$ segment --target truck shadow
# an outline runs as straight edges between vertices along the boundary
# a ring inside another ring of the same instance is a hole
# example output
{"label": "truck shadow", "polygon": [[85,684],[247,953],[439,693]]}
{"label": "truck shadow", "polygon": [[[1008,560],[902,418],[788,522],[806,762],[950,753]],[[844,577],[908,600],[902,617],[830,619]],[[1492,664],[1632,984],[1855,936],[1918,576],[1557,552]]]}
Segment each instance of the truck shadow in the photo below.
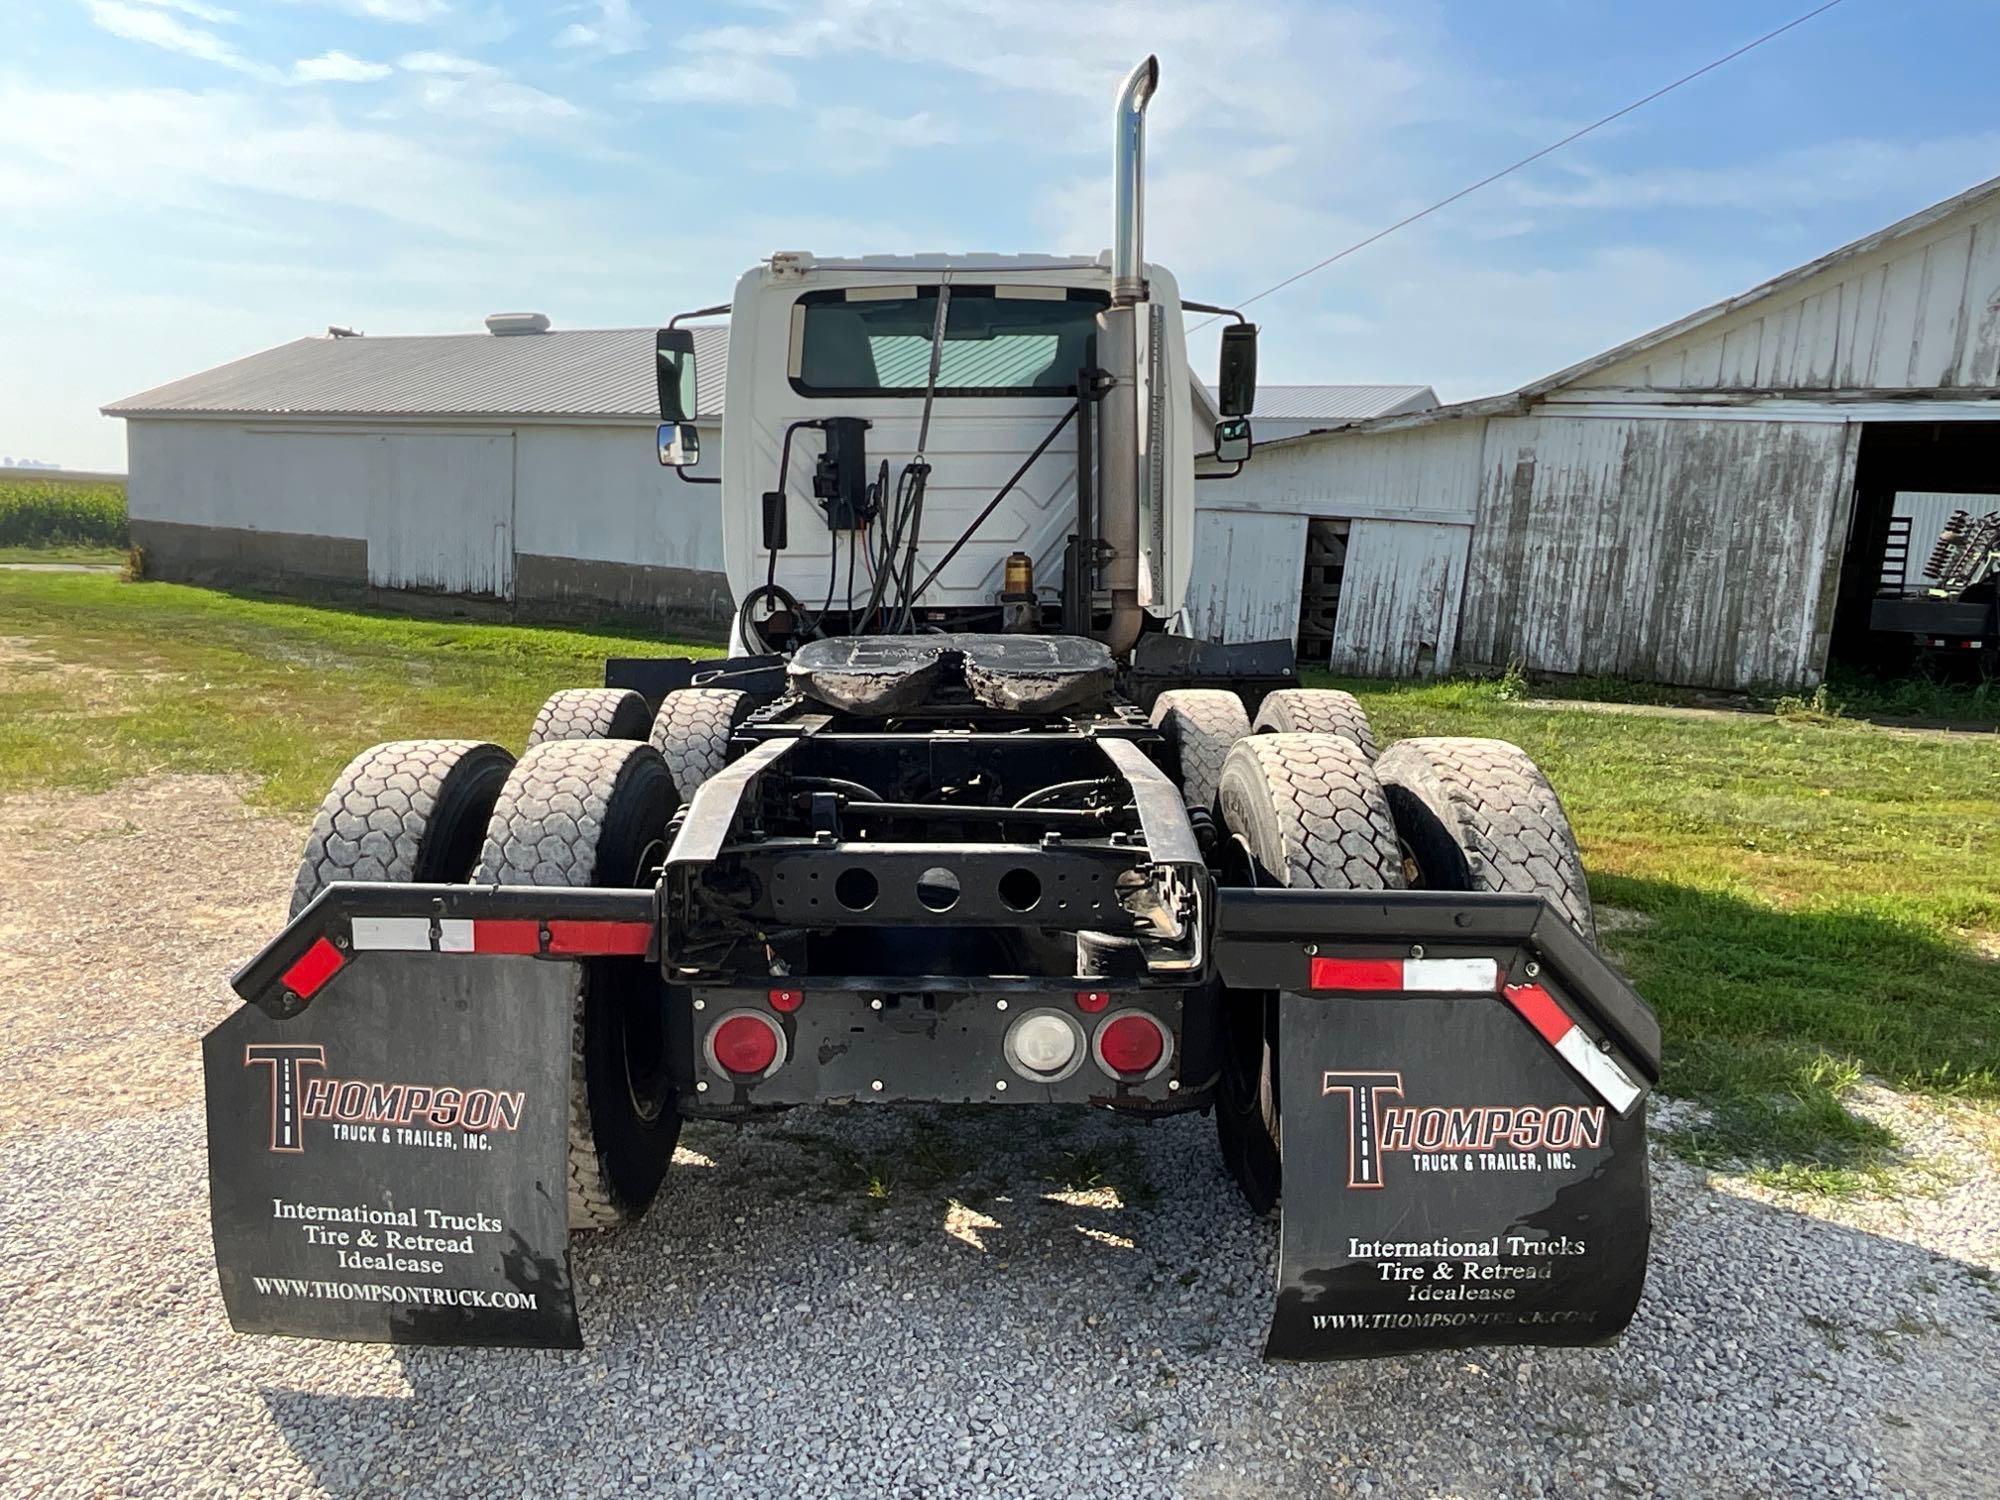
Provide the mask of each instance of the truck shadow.
{"label": "truck shadow", "polygon": [[[1641,1492],[1653,1464],[1670,1462],[1688,1494],[1982,1493],[2000,1449],[1985,1418],[2000,1400],[2000,1306],[1987,1272],[1908,1243],[1749,1198],[1656,1149],[1656,1234],[1646,1296],[1626,1341],[1608,1350],[1485,1350],[1343,1365],[1266,1366],[1257,1358],[1275,1275],[1276,1228],[1247,1214],[1218,1165],[1209,1121],[1188,1116],[1147,1125],[1080,1111],[855,1109],[804,1111],[743,1127],[690,1127],[667,1192],[644,1224],[573,1248],[586,1345],[582,1353],[405,1348],[393,1352],[407,1396],[340,1396],[266,1386],[263,1400],[295,1453],[335,1495],[659,1489],[672,1494],[1100,1493],[1111,1487],[1191,1495],[1449,1493],[1477,1496],[1581,1492],[1603,1475],[1615,1492]],[[1771,1420],[1731,1421],[1729,1411],[1783,1413],[1776,1443]]]}

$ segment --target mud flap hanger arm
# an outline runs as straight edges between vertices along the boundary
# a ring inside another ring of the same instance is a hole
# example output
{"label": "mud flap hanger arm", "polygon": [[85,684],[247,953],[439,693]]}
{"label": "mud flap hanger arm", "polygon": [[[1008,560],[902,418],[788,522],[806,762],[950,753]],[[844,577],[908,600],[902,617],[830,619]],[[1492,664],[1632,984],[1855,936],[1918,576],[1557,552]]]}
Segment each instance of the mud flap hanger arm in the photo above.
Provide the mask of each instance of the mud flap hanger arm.
{"label": "mud flap hanger arm", "polygon": [[1361,958],[1483,956],[1497,959],[1502,986],[1543,986],[1564,998],[1642,1071],[1648,1084],[1656,1083],[1660,1073],[1661,1033],[1652,1009],[1548,901],[1537,895],[1424,891],[1396,892],[1225,889],[1217,892],[1216,958],[1225,984],[1234,989],[1312,991],[1312,951]]}
{"label": "mud flap hanger arm", "polygon": [[373,951],[516,956],[565,960],[613,956],[659,958],[659,919],[656,895],[650,890],[333,882],[230,981],[235,993],[276,1020],[296,1016],[354,957]]}

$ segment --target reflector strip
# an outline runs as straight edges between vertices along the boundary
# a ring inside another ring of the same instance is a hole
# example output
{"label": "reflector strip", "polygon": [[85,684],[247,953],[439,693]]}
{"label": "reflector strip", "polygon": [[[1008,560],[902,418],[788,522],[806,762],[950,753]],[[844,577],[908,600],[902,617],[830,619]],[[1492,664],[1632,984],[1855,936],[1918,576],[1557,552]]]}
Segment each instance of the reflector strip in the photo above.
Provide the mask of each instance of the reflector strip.
{"label": "reflector strip", "polygon": [[550,935],[549,952],[553,954],[606,956],[613,955],[645,956],[652,933],[652,923],[578,920],[551,920],[548,924]]}
{"label": "reflector strip", "polygon": [[1312,989],[1374,992],[1397,991],[1495,994],[1499,988],[1499,968],[1496,960],[1477,958],[1439,959],[1353,959],[1314,957],[1310,960],[1309,984]]}
{"label": "reflector strip", "polygon": [[540,950],[541,923],[531,919],[496,919],[473,921],[473,952],[481,954],[538,954]]}
{"label": "reflector strip", "polygon": [[[448,954],[595,956],[645,956],[652,938],[652,922],[565,919],[541,920],[531,919],[439,919],[435,925],[428,916],[356,916],[350,925],[353,951],[435,952]],[[301,996],[308,996],[348,959],[323,937],[282,981]],[[547,948],[543,947],[544,925],[548,934]],[[292,975],[297,973],[305,983],[294,983]]]}
{"label": "reflector strip", "polygon": [[1623,1115],[1643,1094],[1612,1056],[1598,1048],[1552,997],[1538,985],[1508,986],[1504,994],[1509,1003],[1592,1089]]}
{"label": "reflector strip", "polygon": [[323,935],[297,960],[282,975],[280,983],[302,999],[309,999],[345,965],[347,957]]}
{"label": "reflector strip", "polygon": [[1499,988],[1499,968],[1496,960],[1475,958],[1452,959],[1410,959],[1403,964],[1405,988],[1426,992],[1495,994]]}
{"label": "reflector strip", "polygon": [[352,941],[355,951],[431,951],[431,920],[427,917],[355,917],[352,922]]}

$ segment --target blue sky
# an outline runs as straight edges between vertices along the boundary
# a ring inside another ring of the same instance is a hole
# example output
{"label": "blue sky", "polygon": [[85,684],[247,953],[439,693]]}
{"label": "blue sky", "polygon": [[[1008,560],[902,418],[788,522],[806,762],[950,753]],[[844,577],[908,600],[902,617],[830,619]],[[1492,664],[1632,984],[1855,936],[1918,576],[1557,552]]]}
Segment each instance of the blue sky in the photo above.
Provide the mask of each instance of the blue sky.
{"label": "blue sky", "polygon": [[[769,251],[1098,250],[1108,242],[1108,103],[1119,77],[1149,49],[1163,59],[1150,151],[1149,256],[1175,268],[1189,297],[1236,300],[1808,9],[1808,0],[1642,3],[1084,4],[1072,0],[758,0],[709,5],[624,0],[11,0],[0,88],[0,455],[122,469],[122,427],[95,414],[102,402],[337,323],[376,333],[474,330],[491,310],[540,309],[562,326],[642,325],[726,296],[737,272]],[[1847,0],[1830,13],[1575,146],[1258,305],[1266,381],[1424,381],[1452,400],[1507,389],[1744,287],[2000,172],[1990,64],[2000,53],[2000,5]]]}

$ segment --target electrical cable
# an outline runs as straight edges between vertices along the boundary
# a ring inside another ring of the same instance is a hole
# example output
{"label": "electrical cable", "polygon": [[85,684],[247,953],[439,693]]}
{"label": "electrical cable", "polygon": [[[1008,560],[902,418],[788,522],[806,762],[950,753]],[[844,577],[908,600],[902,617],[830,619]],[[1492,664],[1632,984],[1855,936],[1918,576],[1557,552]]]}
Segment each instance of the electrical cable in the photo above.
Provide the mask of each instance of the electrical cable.
{"label": "electrical cable", "polygon": [[[1243,308],[1287,287],[1529,165],[1713,71],[1838,6],[1843,0],[1829,0],[1726,54],[1485,177],[1239,302]],[[1214,315],[1186,330],[1191,334],[1219,320]]]}
{"label": "electrical cable", "polygon": [[904,478],[910,481],[907,507],[908,541],[898,580],[902,609],[894,633],[908,633],[912,627],[918,596],[911,588],[928,476],[927,442],[934,404],[951,297],[951,273],[946,269],[940,280],[916,453],[904,470]]}

